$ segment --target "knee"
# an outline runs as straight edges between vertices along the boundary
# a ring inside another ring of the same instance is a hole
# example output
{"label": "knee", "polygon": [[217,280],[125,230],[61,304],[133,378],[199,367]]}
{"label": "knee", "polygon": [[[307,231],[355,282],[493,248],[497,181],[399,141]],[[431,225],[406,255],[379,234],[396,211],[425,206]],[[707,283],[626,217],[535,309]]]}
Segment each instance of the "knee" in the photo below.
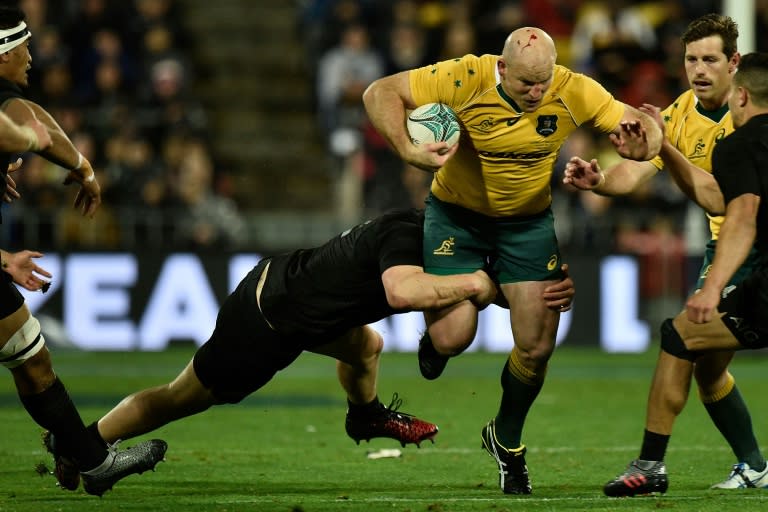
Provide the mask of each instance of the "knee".
{"label": "knee", "polygon": [[431,326],[428,330],[429,336],[435,349],[441,354],[450,356],[454,356],[459,354],[466,350],[472,342],[474,338],[474,331],[471,332],[463,329],[452,329],[436,328]]}
{"label": "knee", "polygon": [[514,349],[520,362],[527,368],[536,371],[546,368],[554,350],[554,344],[543,341],[540,341],[534,344],[526,346],[516,345]]}
{"label": "knee", "polygon": [[364,349],[364,357],[369,358],[378,358],[383,350],[384,345],[384,341],[382,335],[376,331],[373,331],[372,335],[368,337],[367,342]]}
{"label": "knee", "polygon": [[366,328],[364,332],[364,337],[362,341],[356,344],[356,349],[349,356],[347,363],[355,366],[368,364],[372,361],[378,360],[383,349],[384,343],[383,337],[376,331],[370,328]]}
{"label": "knee", "polygon": [[661,330],[661,349],[673,356],[682,359],[692,362],[696,360],[698,354],[688,349],[684,341],[674,326],[673,320],[668,318],[662,323]]}

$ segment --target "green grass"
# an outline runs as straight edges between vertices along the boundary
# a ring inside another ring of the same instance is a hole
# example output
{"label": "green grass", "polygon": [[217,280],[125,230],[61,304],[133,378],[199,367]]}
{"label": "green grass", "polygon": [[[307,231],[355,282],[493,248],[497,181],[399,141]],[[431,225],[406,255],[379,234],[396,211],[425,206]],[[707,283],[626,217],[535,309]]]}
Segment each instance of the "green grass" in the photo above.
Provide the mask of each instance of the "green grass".
{"label": "green grass", "polygon": [[[396,511],[401,512],[590,510],[595,511],[663,510],[692,511],[762,510],[768,505],[767,491],[715,492],[706,488],[726,476],[734,457],[709,420],[693,391],[689,406],[679,418],[667,457],[672,488],[661,498],[608,499],[602,495],[601,486],[638,454],[643,425],[647,389],[656,355],[606,355],[590,349],[559,348],[550,365],[547,383],[533,408],[524,433],[534,492],[530,497],[505,497],[498,488],[494,462],[480,448],[479,430],[496,411],[500,394],[498,378],[504,354],[466,354],[451,361],[443,378],[429,383],[418,376],[415,354],[384,354],[379,384],[381,400],[386,402],[396,390],[404,400],[403,410],[440,424],[436,444],[408,445],[401,458],[368,460],[366,451],[400,446],[392,440],[378,439],[357,446],[344,433],[345,402],[331,360],[306,354],[264,388],[239,405],[219,407],[160,429],[153,435],[169,441],[167,460],[155,472],[126,478],[100,500],[81,491],[67,492],[55,488],[53,476],[40,477],[33,471],[37,462],[51,463],[39,443],[39,429],[28,417],[15,396],[9,374],[0,383],[0,511],[296,511]],[[88,423],[101,415],[125,395],[142,388],[168,381],[186,364],[193,349],[182,347],[161,353],[101,354],[59,351],[53,354],[56,368]],[[765,381],[765,355],[742,353],[732,367],[741,390],[750,405],[758,435],[765,442],[768,419],[768,397],[761,392]]]}

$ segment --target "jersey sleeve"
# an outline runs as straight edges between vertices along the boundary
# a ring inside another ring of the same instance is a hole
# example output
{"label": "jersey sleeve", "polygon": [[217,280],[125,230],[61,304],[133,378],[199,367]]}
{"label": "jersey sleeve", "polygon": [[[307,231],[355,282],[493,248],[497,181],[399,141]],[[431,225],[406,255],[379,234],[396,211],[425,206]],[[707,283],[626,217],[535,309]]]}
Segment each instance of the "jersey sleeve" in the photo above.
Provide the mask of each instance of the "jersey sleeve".
{"label": "jersey sleeve", "polygon": [[758,173],[752,158],[748,145],[744,139],[731,137],[723,140],[716,146],[712,156],[713,174],[723,194],[726,205],[733,199],[746,193],[760,195],[760,183]]}
{"label": "jersey sleeve", "polygon": [[377,237],[379,260],[379,268],[382,273],[387,269],[394,266],[403,265],[423,266],[422,247],[423,234],[421,224],[407,221],[395,221],[383,226]]}
{"label": "jersey sleeve", "polygon": [[409,74],[411,93],[415,103],[421,105],[434,102],[444,103],[455,108],[464,104],[467,99],[472,97],[483,89],[481,66],[488,66],[487,62],[492,56],[478,57],[470,54],[463,57],[439,62],[434,64],[411,70]]}
{"label": "jersey sleeve", "polygon": [[579,73],[571,72],[566,82],[560,90],[561,97],[577,124],[590,123],[599,131],[609,133],[616,129],[624,115],[625,105],[613,97],[605,88],[592,78]]}

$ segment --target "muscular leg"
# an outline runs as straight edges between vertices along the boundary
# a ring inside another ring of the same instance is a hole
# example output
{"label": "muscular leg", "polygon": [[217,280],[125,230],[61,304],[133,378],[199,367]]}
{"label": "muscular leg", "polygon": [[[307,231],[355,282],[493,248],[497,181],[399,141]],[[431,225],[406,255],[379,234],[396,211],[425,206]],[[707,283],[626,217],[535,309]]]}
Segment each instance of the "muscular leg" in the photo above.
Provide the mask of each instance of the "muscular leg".
{"label": "muscular leg", "polygon": [[347,394],[348,400],[353,404],[368,404],[377,397],[377,380],[380,355],[383,348],[383,340],[379,334],[369,326],[363,326],[351,330],[343,336],[332,342],[313,349],[313,352],[337,359],[337,375],[342,387]]}
{"label": "muscular leg", "polygon": [[515,345],[501,374],[502,396],[499,410],[495,420],[497,440],[506,448],[515,448],[521,444],[522,431],[528,411],[542,389],[548,361],[555,347],[555,338],[559,320],[559,314],[547,308],[542,298],[544,288],[550,285],[553,281],[523,282],[502,285],[502,290],[510,306],[510,316]]}
{"label": "muscular leg", "polygon": [[478,310],[470,301],[464,301],[450,307],[436,311],[425,311],[424,315],[430,337],[433,345],[438,354],[449,356],[454,356],[463,352],[472,342],[476,333],[478,322]]}
{"label": "muscular leg", "polygon": [[737,460],[741,462],[747,462],[752,469],[762,470],[766,463],[756,440],[749,411],[738,389],[732,376],[728,371],[728,367],[734,355],[734,351],[723,351],[705,354],[697,359],[694,370],[694,375],[698,383],[699,395],[713,422],[729,444]]}
{"label": "muscular leg", "polygon": [[694,324],[688,321],[684,310],[671,323],[662,328],[662,349],[659,356],[651,385],[647,406],[646,426],[640,460],[663,460],[675,420],[683,409],[687,401],[694,368],[693,360],[704,353],[723,349],[734,350],[741,346],[719,318],[706,324]]}
{"label": "muscular leg", "polygon": [[112,443],[120,439],[128,439],[154,430],[172,421],[204,411],[217,403],[211,391],[204,387],[195,373],[191,360],[183,371],[170,383],[140,391],[125,398],[97,422],[98,431],[105,442]]}
{"label": "muscular leg", "polygon": [[[44,345],[37,353],[19,365],[10,369],[20,400],[30,416],[36,423],[56,436],[62,454],[75,460],[80,470],[89,470],[99,465],[106,456],[106,451],[99,441],[89,434],[79,414],[66,389],[53,370],[50,353]],[[5,318],[0,319],[0,348],[4,347],[14,334],[21,330],[32,317],[25,304]]]}
{"label": "muscular leg", "polygon": [[438,432],[437,426],[408,414],[396,412],[402,400],[397,400],[395,395],[389,407],[385,407],[380,401],[377,395],[377,381],[380,355],[383,348],[383,339],[375,330],[368,326],[353,328],[342,336],[330,343],[314,348],[313,352],[337,359],[337,376],[347,395],[348,408],[345,423],[345,429],[348,435],[357,442],[377,437],[387,437],[399,440],[404,447],[407,443],[419,443],[427,439],[432,439]]}

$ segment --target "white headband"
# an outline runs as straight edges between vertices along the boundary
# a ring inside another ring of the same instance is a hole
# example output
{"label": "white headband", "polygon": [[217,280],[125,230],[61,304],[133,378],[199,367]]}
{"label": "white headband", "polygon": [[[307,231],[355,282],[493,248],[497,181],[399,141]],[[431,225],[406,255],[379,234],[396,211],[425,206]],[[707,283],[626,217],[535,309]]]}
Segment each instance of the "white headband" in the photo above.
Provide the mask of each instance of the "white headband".
{"label": "white headband", "polygon": [[23,21],[15,27],[8,29],[0,29],[0,54],[10,51],[31,37],[31,33],[27,28],[27,24]]}

